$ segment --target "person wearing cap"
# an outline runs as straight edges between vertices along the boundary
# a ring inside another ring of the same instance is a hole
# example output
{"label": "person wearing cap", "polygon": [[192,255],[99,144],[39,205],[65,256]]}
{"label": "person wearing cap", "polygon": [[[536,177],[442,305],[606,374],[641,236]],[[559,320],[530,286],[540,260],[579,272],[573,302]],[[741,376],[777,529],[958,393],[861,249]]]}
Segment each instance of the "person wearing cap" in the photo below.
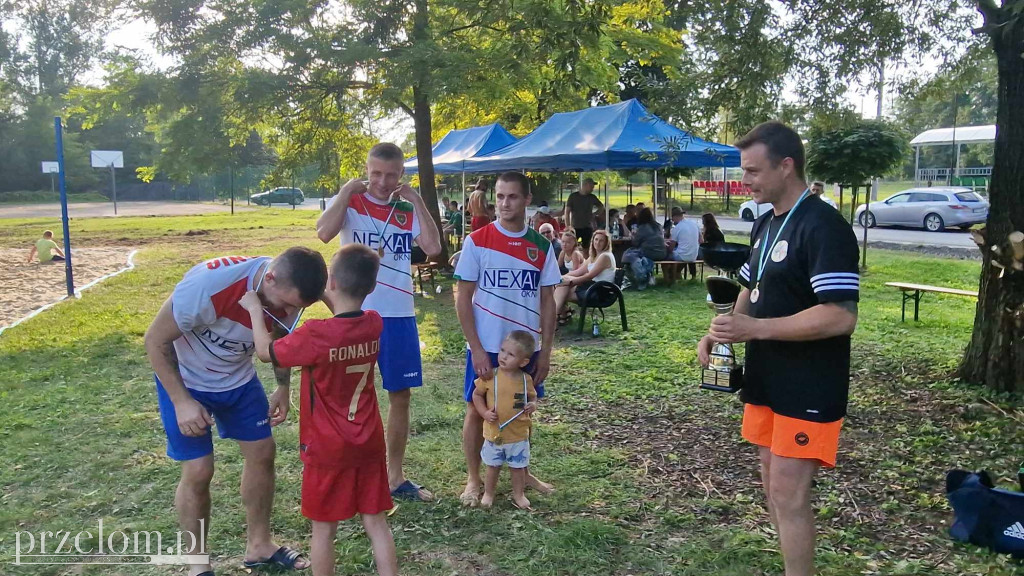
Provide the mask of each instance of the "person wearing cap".
{"label": "person wearing cap", "polygon": [[560,226],[557,219],[548,205],[546,201],[542,201],[539,206],[533,218],[533,228],[539,231],[542,225],[549,223],[557,234],[560,230]]}
{"label": "person wearing cap", "polygon": [[570,194],[566,203],[566,225],[575,229],[577,236],[580,240],[584,251],[589,250],[589,245],[594,229],[594,211],[604,211],[604,204],[592,193],[597,183],[591,178],[586,178],[581,185],[580,191]]}
{"label": "person wearing cap", "polygon": [[685,211],[676,205],[671,211],[672,226],[670,232],[669,246],[672,260],[688,263],[689,272],[692,279],[696,275],[696,264],[699,248],[702,241],[700,228],[696,221],[685,218]]}

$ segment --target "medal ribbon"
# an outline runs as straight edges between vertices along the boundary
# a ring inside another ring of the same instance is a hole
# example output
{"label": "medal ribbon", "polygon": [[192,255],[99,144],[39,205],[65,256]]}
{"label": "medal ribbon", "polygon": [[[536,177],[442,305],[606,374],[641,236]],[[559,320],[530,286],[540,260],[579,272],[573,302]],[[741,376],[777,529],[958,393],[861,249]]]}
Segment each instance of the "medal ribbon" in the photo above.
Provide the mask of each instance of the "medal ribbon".
{"label": "medal ribbon", "polygon": [[[770,234],[771,222],[769,222],[764,238],[762,240],[762,251],[758,257],[758,266],[757,275],[754,284],[755,290],[758,287],[769,259],[768,257],[774,249],[790,219],[802,202],[809,194],[809,187],[801,195],[793,207],[788,213],[769,248],[768,241]],[[774,220],[774,212],[771,220]]]}
{"label": "medal ribbon", "polygon": [[380,244],[378,251],[379,256],[383,258],[384,252],[384,232],[385,232],[399,202],[392,203],[390,196],[388,201],[391,206],[391,210],[384,222],[383,228],[382,230],[378,229],[373,217],[366,205],[365,198],[360,194],[360,200],[366,213],[366,215],[378,236]]}

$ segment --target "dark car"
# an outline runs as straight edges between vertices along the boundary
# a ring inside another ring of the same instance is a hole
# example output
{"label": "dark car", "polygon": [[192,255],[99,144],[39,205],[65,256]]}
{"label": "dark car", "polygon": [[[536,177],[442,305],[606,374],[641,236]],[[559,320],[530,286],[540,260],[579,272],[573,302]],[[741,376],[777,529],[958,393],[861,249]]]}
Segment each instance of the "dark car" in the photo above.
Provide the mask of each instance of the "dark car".
{"label": "dark car", "polygon": [[251,196],[250,200],[257,205],[269,206],[274,203],[296,205],[301,204],[304,200],[304,196],[301,190],[297,188],[287,187],[277,187],[265,192],[257,194]]}

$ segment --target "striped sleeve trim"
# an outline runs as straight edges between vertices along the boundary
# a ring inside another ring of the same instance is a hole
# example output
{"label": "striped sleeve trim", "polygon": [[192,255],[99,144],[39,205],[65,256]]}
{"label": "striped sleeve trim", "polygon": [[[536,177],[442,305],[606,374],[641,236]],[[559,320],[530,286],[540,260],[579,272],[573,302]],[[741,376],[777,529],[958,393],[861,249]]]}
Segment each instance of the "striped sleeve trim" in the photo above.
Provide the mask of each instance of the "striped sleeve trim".
{"label": "striped sleeve trim", "polygon": [[815,293],[827,291],[842,290],[859,291],[860,278],[858,273],[824,273],[811,278],[811,284]]}
{"label": "striped sleeve trim", "polygon": [[745,280],[749,282],[750,280],[750,269],[749,264],[744,264],[742,268],[740,269],[739,273],[741,277]]}

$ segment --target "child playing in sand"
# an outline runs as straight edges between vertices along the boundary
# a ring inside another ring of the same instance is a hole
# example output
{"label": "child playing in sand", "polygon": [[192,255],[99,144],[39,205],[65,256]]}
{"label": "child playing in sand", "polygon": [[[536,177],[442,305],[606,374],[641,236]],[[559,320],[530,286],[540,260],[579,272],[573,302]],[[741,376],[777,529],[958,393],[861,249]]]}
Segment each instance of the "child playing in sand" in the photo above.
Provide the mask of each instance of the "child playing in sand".
{"label": "child playing in sand", "polygon": [[529,510],[531,504],[524,494],[526,479],[526,469],[529,465],[531,420],[529,416],[535,412],[537,395],[532,378],[522,370],[529,362],[537,346],[533,337],[528,331],[516,330],[509,333],[502,343],[498,357],[498,367],[492,379],[476,379],[473,397],[473,405],[484,420],[483,433],[485,441],[481,453],[482,462],[488,467],[484,484],[484,493],[480,503],[481,507],[488,508],[493,505],[496,486],[503,463],[508,463],[512,482],[513,502],[516,507]]}
{"label": "child playing in sand", "polygon": [[379,576],[398,576],[395,546],[385,513],[393,507],[388,483],[384,432],[374,386],[374,369],[379,351],[383,320],[376,311],[361,311],[364,299],[375,289],[379,262],[376,252],[361,244],[346,244],[334,256],[330,265],[324,298],[335,317],[324,320],[309,320],[289,335],[272,342],[266,326],[261,303],[255,292],[248,292],[240,301],[251,316],[256,353],[261,360],[273,362],[275,366],[303,366],[300,399],[300,455],[304,465],[301,498],[301,513],[312,521],[311,562],[314,576],[334,575],[334,543],[338,522],[359,514],[371,542]]}
{"label": "child playing in sand", "polygon": [[[65,256],[63,252],[53,240],[53,234],[51,230],[46,230],[41,238],[35,242],[30,251],[27,261],[29,264],[38,252],[40,264],[52,261],[65,261]],[[56,251],[57,255],[53,255],[50,251]]]}

